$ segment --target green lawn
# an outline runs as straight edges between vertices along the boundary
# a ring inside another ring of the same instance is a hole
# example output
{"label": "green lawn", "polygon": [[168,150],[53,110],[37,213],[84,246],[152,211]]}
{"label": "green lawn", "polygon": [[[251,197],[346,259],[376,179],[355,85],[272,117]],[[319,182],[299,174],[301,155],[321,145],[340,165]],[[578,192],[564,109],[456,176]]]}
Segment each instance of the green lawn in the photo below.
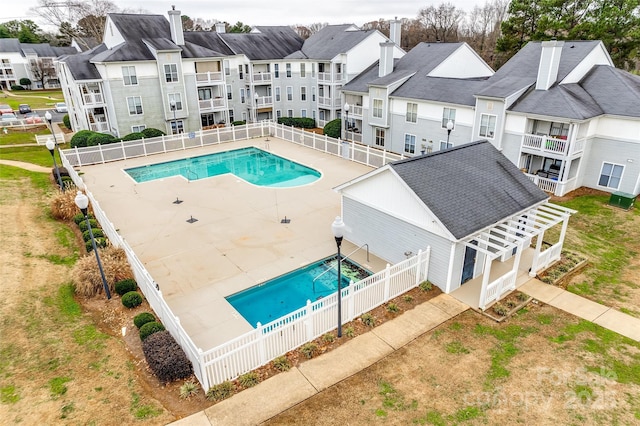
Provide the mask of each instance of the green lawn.
{"label": "green lawn", "polygon": [[[46,167],[52,167],[53,165],[52,158],[50,153],[45,146],[36,146],[32,147],[20,147],[4,148],[0,149],[0,159],[8,160],[21,161],[35,164]],[[56,160],[58,165],[61,166],[57,150],[56,151]]]}
{"label": "green lawn", "polygon": [[17,110],[20,104],[29,104],[32,109],[44,109],[51,108],[57,102],[64,102],[64,98],[61,90],[36,90],[28,91],[10,91],[11,95],[0,94],[0,103],[5,103],[11,106],[15,110]]}
{"label": "green lawn", "polygon": [[46,135],[51,133],[49,129],[44,125],[27,130],[21,130],[8,128],[8,133],[0,132],[0,145],[7,145],[36,143],[35,135]]}

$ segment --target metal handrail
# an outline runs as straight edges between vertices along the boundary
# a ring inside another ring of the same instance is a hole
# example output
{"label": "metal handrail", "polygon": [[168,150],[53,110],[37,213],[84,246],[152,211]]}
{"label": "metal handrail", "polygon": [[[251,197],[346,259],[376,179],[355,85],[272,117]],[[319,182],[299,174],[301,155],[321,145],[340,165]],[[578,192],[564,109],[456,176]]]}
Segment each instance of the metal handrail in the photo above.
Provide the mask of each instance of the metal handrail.
{"label": "metal handrail", "polygon": [[[363,247],[366,246],[367,250],[367,262],[369,262],[369,248],[368,243],[364,243],[353,251],[347,255],[341,257],[347,259],[353,254],[359,250]],[[329,268],[314,278],[312,282],[315,283],[315,281],[326,273],[332,270],[337,265],[337,261],[336,259],[335,264],[329,266]],[[315,287],[314,290],[315,292]]]}
{"label": "metal handrail", "polygon": [[190,169],[188,169],[186,170],[187,174],[187,180],[190,181],[191,179],[189,177],[189,173],[193,173],[191,174],[195,175],[195,180],[198,180],[199,178],[196,172],[195,172]]}

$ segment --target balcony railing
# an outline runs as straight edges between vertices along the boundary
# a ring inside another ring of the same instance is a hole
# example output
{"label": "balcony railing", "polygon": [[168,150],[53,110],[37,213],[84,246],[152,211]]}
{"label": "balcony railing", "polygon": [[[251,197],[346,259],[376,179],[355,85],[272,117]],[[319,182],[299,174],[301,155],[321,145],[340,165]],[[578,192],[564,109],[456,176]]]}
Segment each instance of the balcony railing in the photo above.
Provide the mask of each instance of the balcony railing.
{"label": "balcony railing", "polygon": [[340,99],[333,99],[329,97],[318,97],[318,105],[319,107],[332,108],[338,108],[341,106],[340,103]]}
{"label": "balcony railing", "polygon": [[258,72],[260,73],[254,73],[252,77],[254,83],[261,83],[259,82],[269,83],[272,81],[272,77],[270,72],[266,72],[262,73]]}
{"label": "balcony railing", "polygon": [[220,83],[224,81],[223,74],[222,72],[208,72],[204,73],[196,73],[196,81],[198,85],[203,85],[207,84]]}
{"label": "balcony railing", "polygon": [[260,97],[257,99],[256,106],[259,108],[268,107],[273,106],[273,97],[271,96],[263,96],[265,97]]}
{"label": "balcony railing", "polygon": [[201,111],[210,110],[225,109],[225,99],[223,98],[212,98],[214,99],[200,100],[199,101],[199,107]]}
{"label": "balcony railing", "polygon": [[105,132],[109,130],[109,126],[107,122],[97,122],[93,123],[90,123],[90,130],[97,132]]}
{"label": "balcony railing", "polygon": [[83,100],[85,105],[105,104],[104,103],[104,98],[102,94],[100,93],[85,93],[87,94],[83,94]]}
{"label": "balcony railing", "polygon": [[360,117],[360,119],[363,115],[363,107],[361,106],[355,106],[351,105],[349,109],[349,116],[355,117],[353,118]]}
{"label": "balcony railing", "polygon": [[318,75],[318,82],[333,83],[342,82],[343,80],[343,74],[341,73],[337,73],[332,75],[332,73],[328,72],[319,72]]}
{"label": "balcony railing", "polygon": [[583,152],[585,143],[585,139],[579,139],[572,143],[570,141],[563,139],[555,138],[545,135],[524,134],[521,146],[529,151],[536,151],[543,153],[561,154],[565,156],[571,156]]}

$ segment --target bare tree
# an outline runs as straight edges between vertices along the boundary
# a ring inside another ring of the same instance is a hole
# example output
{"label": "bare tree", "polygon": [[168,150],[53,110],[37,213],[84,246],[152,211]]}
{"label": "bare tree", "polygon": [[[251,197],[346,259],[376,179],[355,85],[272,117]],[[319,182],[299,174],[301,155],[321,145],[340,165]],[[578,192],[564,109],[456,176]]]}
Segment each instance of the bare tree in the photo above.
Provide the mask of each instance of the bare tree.
{"label": "bare tree", "polygon": [[[77,36],[93,37],[97,40],[102,40],[104,32],[104,23],[107,13],[116,12],[120,9],[110,0],[38,0],[38,5],[30,10],[49,24],[58,27],[61,32],[65,31],[64,35],[71,38]],[[63,26],[64,23],[69,23],[71,26]]]}
{"label": "bare tree", "polygon": [[30,59],[30,69],[34,80],[40,82],[42,88],[45,88],[47,83],[51,80],[56,79],[57,75],[51,58],[37,58],[33,59]]}
{"label": "bare tree", "polygon": [[309,28],[303,25],[293,25],[292,27],[295,32],[303,39],[305,39],[309,38],[312,34]]}
{"label": "bare tree", "polygon": [[316,33],[325,27],[329,25],[329,24],[325,22],[326,23],[314,23],[308,26],[307,27],[311,33],[311,34],[315,34]]}
{"label": "bare tree", "polygon": [[362,25],[361,30],[368,30],[377,29],[388,37],[390,29],[390,24],[389,20],[381,19],[375,21],[371,21],[366,23]]}
{"label": "bare tree", "polygon": [[481,7],[476,5],[471,13],[468,14],[465,22],[461,25],[460,34],[463,40],[467,42],[486,62],[495,67],[495,51],[497,40],[500,35],[500,27],[501,23],[505,17],[508,6],[508,0],[495,0],[486,3]]}
{"label": "bare tree", "polygon": [[427,32],[427,41],[450,42],[458,41],[459,37],[458,30],[461,22],[466,14],[451,3],[442,3],[436,7],[432,5],[419,11],[418,18],[424,26]]}

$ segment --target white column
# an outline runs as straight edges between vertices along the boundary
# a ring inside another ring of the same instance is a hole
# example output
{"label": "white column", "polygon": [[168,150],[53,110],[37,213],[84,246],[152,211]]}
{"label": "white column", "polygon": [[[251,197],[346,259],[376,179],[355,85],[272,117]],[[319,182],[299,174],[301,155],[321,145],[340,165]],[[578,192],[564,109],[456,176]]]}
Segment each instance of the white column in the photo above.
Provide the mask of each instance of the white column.
{"label": "white column", "polygon": [[491,269],[491,265],[493,258],[489,254],[485,254],[485,262],[483,274],[483,278],[480,296],[479,305],[480,310],[484,310],[486,305],[486,293],[489,282]]}
{"label": "white column", "polygon": [[537,241],[532,264],[531,268],[529,272],[529,276],[534,277],[535,277],[537,272],[540,254],[541,252],[542,243],[544,235],[544,231],[542,231],[537,237]]}

